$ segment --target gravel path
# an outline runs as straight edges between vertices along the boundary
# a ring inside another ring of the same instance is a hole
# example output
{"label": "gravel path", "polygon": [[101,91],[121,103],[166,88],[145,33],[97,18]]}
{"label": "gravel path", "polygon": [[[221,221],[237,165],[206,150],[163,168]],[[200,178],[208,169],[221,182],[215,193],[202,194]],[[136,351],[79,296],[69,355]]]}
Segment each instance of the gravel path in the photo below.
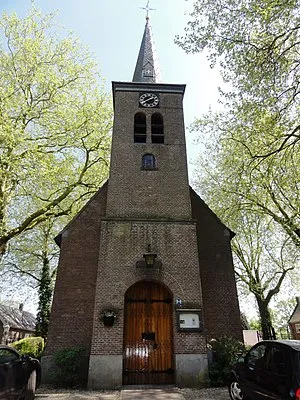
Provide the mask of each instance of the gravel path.
{"label": "gravel path", "polygon": [[[36,396],[36,400],[121,400],[122,395],[122,391],[91,391],[52,389],[42,387],[38,389]],[[175,389],[178,393],[178,398],[186,400],[229,400],[228,392],[226,388],[209,388],[205,389]],[[153,400],[157,399],[168,400],[172,397],[167,392],[161,395],[153,396]],[[132,399],[140,398],[142,400],[141,394],[136,393],[136,394],[132,396]],[[127,400],[129,398],[127,393],[126,398]]]}
{"label": "gravel path", "polygon": [[182,393],[185,400],[228,400],[230,399],[227,388],[208,388],[204,389],[180,389],[179,392]]}

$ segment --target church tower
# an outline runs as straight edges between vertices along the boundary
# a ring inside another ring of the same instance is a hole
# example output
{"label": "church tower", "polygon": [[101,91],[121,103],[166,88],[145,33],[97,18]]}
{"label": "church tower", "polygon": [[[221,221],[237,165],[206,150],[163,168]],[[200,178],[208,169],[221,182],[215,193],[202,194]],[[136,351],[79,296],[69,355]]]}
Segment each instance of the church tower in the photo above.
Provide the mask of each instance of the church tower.
{"label": "church tower", "polygon": [[[110,380],[115,379],[114,385],[127,384],[175,384],[175,370],[178,384],[187,374],[192,381],[191,370],[195,370],[195,375],[206,369],[206,344],[201,323],[202,300],[197,247],[196,225],[192,218],[188,177],[182,101],[185,89],[184,85],[163,84],[159,82],[159,69],[155,57],[148,17],[132,82],[113,82],[114,114],[110,175],[108,183],[106,217],[102,219],[98,273],[89,377],[89,387],[102,387]],[[117,310],[118,320],[110,330],[98,318],[103,308]],[[186,309],[176,312],[175,300]],[[147,263],[152,256],[152,263]],[[186,333],[184,323],[188,326]]]}
{"label": "church tower", "polygon": [[132,82],[113,82],[114,120],[109,180],[56,239],[61,248],[61,252],[54,295],[46,352],[43,358],[43,370],[45,378],[53,365],[53,356],[58,349],[81,346],[85,349],[83,367],[89,389],[117,388],[123,385],[174,384],[181,386],[198,386],[205,383],[207,376],[207,339],[223,335],[233,336],[241,340],[241,326],[230,244],[233,234],[216,216],[189,186],[188,179],[183,108],[185,85],[161,83],[148,16]]}

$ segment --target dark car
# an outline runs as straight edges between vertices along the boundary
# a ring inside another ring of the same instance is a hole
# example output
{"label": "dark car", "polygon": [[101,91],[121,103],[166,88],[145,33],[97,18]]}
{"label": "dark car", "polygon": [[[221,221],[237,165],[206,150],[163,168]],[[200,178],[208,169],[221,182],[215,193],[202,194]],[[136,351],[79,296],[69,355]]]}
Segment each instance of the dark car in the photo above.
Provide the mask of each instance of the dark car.
{"label": "dark car", "polygon": [[36,388],[39,386],[41,378],[41,369],[40,362],[36,359],[26,356],[22,356],[14,349],[8,346],[0,345],[0,400],[34,400]]}
{"label": "dark car", "polygon": [[269,400],[273,399],[280,400],[300,400],[300,340],[272,340],[260,342],[251,348],[245,357],[241,357],[238,361],[232,373],[229,385],[229,393],[232,400],[258,400],[262,399]]}

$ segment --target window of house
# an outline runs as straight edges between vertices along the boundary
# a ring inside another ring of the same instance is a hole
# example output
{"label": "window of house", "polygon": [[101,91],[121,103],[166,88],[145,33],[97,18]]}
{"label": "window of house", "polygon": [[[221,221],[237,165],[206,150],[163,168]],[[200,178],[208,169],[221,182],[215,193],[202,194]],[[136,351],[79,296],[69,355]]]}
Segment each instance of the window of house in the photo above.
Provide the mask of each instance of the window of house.
{"label": "window of house", "polygon": [[300,333],[300,323],[296,323],[295,325],[295,329],[296,333]]}
{"label": "window of house", "polygon": [[140,112],[139,112],[135,114],[134,119],[134,143],[146,143],[146,116],[144,113]]}
{"label": "window of house", "polygon": [[156,163],[155,156],[152,154],[144,154],[142,158],[142,169],[144,169],[151,170],[156,169]]}
{"label": "window of house", "polygon": [[153,113],[151,117],[151,135],[152,143],[156,143],[163,144],[164,142],[164,131],[163,118],[161,114],[159,113]]}

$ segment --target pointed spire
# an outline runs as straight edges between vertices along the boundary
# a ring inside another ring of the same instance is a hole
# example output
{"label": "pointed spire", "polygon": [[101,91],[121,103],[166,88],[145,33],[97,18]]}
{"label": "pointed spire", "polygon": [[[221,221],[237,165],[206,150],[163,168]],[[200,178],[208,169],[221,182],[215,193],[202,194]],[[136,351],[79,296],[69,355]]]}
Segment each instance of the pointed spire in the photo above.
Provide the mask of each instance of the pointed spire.
{"label": "pointed spire", "polygon": [[147,11],[146,23],[144,32],[137,61],[135,70],[132,82],[140,82],[157,83],[161,82],[161,77],[159,65],[152,36],[151,29],[149,22],[148,12]]}

